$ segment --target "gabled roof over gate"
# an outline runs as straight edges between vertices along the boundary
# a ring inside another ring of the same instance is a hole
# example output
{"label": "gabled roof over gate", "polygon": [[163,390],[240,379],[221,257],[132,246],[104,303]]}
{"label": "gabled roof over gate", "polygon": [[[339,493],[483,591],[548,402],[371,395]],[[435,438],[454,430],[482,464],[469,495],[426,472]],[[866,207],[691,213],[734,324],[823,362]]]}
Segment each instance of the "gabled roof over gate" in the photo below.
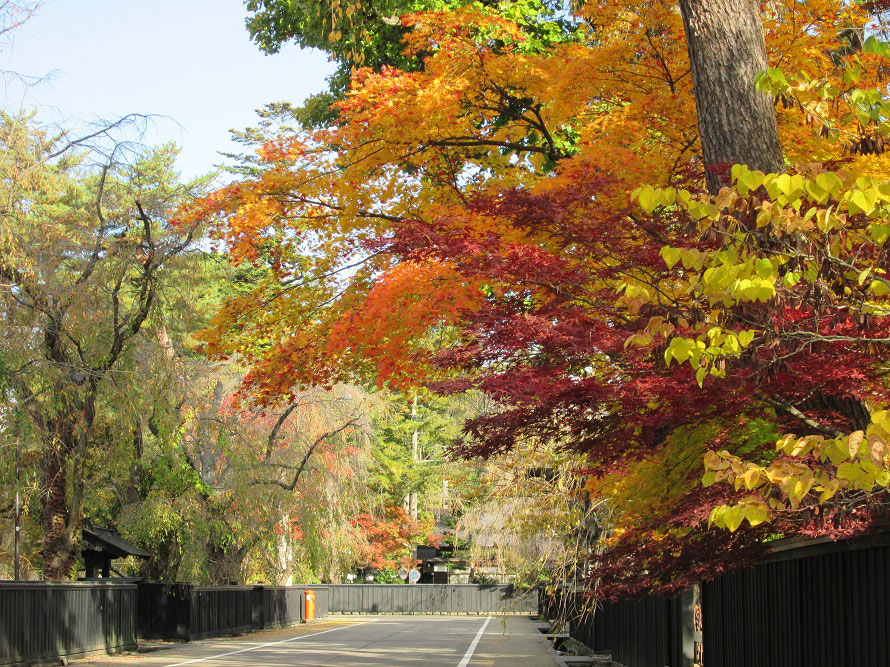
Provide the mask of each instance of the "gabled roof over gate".
{"label": "gabled roof over gate", "polygon": [[151,558],[150,553],[128,542],[111,530],[89,526],[84,526],[82,532],[82,548],[91,550],[108,552],[114,558],[121,558],[131,555],[143,558]]}

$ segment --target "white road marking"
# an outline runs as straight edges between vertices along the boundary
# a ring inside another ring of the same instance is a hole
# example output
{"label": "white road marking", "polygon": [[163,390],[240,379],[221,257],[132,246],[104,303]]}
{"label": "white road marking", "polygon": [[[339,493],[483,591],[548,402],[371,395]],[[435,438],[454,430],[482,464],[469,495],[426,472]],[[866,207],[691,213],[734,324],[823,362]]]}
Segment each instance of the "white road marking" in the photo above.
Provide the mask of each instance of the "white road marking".
{"label": "white road marking", "polygon": [[488,616],[471,643],[461,661],[456,667],[466,667],[469,663],[477,646],[489,623],[492,617],[493,616]]}
{"label": "white road marking", "polygon": [[180,667],[185,665],[203,662],[242,653],[295,641],[340,630],[367,624],[377,622],[377,619],[373,620],[318,632],[260,645],[207,657],[194,659],[168,665],[165,667]]}

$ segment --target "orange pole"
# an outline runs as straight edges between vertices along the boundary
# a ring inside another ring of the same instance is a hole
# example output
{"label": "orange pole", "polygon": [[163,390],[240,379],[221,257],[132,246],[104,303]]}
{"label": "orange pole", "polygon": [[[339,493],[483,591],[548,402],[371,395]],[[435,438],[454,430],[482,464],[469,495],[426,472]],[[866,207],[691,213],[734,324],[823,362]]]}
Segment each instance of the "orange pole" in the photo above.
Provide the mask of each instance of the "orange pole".
{"label": "orange pole", "polygon": [[314,591],[308,590],[304,592],[304,621],[311,621],[315,619],[315,595]]}

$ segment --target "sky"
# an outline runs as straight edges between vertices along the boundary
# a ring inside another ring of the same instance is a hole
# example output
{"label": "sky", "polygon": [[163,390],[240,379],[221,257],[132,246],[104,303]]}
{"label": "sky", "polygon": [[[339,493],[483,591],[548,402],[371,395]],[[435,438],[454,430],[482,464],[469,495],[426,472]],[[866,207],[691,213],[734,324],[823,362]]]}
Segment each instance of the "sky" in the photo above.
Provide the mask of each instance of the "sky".
{"label": "sky", "polygon": [[[265,56],[252,43],[243,24],[246,16],[242,0],[42,0],[36,15],[12,34],[11,39],[0,47],[0,68],[6,73],[4,110],[36,109],[40,123],[60,123],[72,126],[101,119],[110,120],[129,113],[155,114],[143,142],[153,144],[175,141],[182,149],[178,166],[186,179],[209,171],[222,160],[216,151],[235,150],[227,130],[256,124],[254,110],[272,101],[301,102],[307,95],[325,89],[325,77],[335,69],[324,54],[287,45],[279,54]],[[38,84],[23,86],[18,75],[42,78]]]}

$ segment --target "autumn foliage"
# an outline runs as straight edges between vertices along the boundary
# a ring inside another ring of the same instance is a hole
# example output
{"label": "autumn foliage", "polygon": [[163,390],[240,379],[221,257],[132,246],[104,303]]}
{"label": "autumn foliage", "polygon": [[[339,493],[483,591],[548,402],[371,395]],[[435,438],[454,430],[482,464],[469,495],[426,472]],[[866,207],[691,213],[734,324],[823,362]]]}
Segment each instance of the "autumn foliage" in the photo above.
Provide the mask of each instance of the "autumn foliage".
{"label": "autumn foliage", "polygon": [[[885,401],[887,259],[890,207],[884,139],[888,112],[882,96],[887,49],[880,41],[854,44],[837,26],[869,21],[849,4],[827,0],[767,2],[763,10],[771,68],[758,79],[759,90],[773,96],[789,173],[772,176],[725,164],[731,186],[715,196],[706,195],[682,20],[674,4],[601,1],[582,6],[576,33],[542,47],[519,24],[489,10],[469,8],[404,16],[406,51],[424,61],[418,71],[358,69],[331,128],[272,136],[258,148],[262,170],[180,211],[182,220],[208,219],[235,261],[268,264],[273,271],[250,295],[228,303],[203,335],[209,355],[237,355],[253,365],[245,387],[263,402],[275,402],[303,387],[360,379],[400,387],[423,384],[445,393],[479,389],[497,399],[499,410],[469,422],[457,454],[491,456],[521,443],[551,443],[586,454],[587,494],[609,498],[613,520],[595,570],[612,594],[674,589],[758,558],[767,532],[844,534],[867,529],[881,515],[854,501],[822,511],[825,489],[852,501],[862,492],[880,506],[865,479],[886,488],[886,455],[848,447],[846,457],[779,439],[787,432],[841,438],[858,429],[885,437],[868,424]],[[875,466],[855,479],[824,462]],[[394,533],[368,524],[381,535],[381,559]]]}
{"label": "autumn foliage", "polygon": [[356,556],[356,562],[377,570],[388,569],[396,569],[400,567],[413,568],[417,563],[412,557],[412,550],[418,545],[428,544],[433,539],[431,522],[413,521],[404,509],[389,507],[380,515],[364,513],[351,520],[352,525],[356,527],[365,542],[361,547],[361,553]]}

